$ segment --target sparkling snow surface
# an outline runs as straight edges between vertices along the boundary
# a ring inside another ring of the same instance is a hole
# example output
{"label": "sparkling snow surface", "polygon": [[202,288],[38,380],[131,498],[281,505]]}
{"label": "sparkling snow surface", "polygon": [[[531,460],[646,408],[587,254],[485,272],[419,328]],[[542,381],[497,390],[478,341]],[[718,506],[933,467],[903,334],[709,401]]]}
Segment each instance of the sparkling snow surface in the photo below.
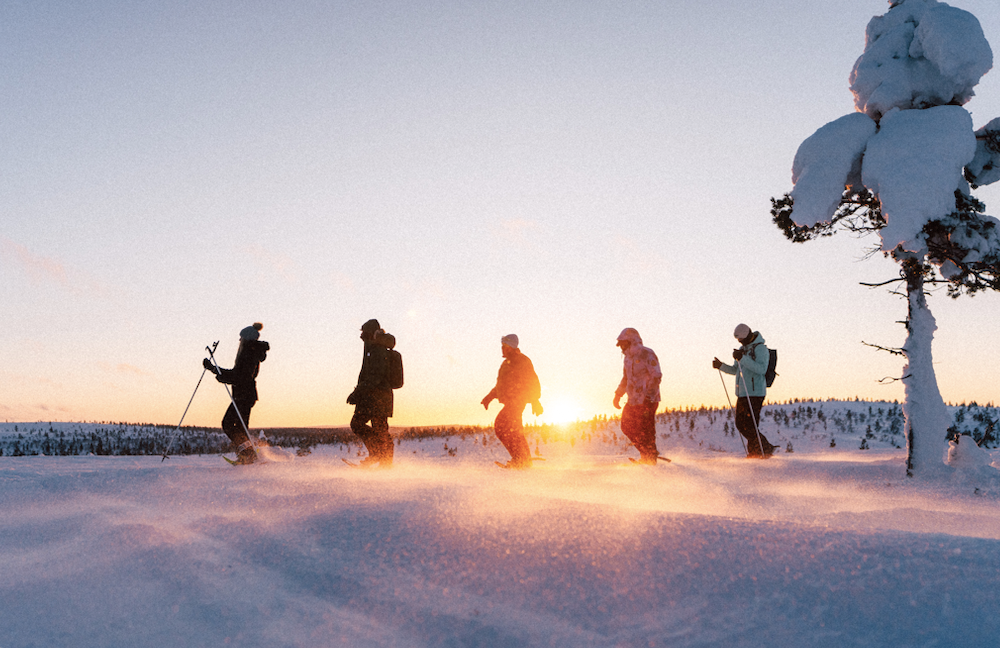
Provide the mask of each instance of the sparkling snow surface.
{"label": "sparkling snow surface", "polygon": [[504,455],[491,436],[407,441],[397,447],[397,467],[387,471],[354,470],[339,460],[355,448],[319,447],[310,456],[279,455],[271,464],[230,468],[218,457],[0,457],[0,610],[0,647],[56,646],[492,646],[938,646],[995,646],[1000,632],[1000,510],[999,453],[968,452],[944,480],[905,479],[904,451],[879,443],[859,451],[856,438],[839,437],[833,449],[826,434],[765,432],[784,449],[791,440],[795,450],[765,461],[743,459],[739,440],[723,434],[720,416],[709,427],[701,417],[680,431],[662,426],[660,447],[674,462],[653,467],[632,466],[619,436],[533,443],[547,460],[528,472],[503,471],[492,464]]}

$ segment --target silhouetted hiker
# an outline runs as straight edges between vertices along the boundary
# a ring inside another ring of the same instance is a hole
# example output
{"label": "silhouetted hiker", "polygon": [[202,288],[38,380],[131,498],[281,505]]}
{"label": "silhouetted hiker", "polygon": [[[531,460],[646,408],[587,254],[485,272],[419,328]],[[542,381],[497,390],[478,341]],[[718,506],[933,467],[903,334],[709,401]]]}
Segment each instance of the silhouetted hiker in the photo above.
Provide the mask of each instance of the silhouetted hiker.
{"label": "silhouetted hiker", "polygon": [[735,328],[734,335],[742,346],[732,352],[736,364],[730,365],[721,362],[717,357],[713,359],[713,367],[736,377],[736,400],[735,427],[746,440],[748,457],[765,458],[772,456],[776,447],[769,442],[759,429],[760,413],[766,394],[766,382],[765,375],[769,362],[769,351],[760,333],[751,331],[749,326],[741,323]]}
{"label": "silhouetted hiker", "polygon": [[614,407],[621,410],[620,399],[625,394],[628,398],[621,417],[621,431],[630,440],[640,453],[639,464],[655,464],[659,453],[656,444],[655,415],[660,399],[660,385],[662,374],[656,354],[650,349],[644,346],[638,332],[633,328],[625,328],[618,337],[617,346],[621,348],[624,358],[622,379],[615,392]]}
{"label": "silhouetted hiker", "polygon": [[395,338],[381,330],[378,320],[372,319],[362,324],[360,337],[364,342],[364,356],[356,387],[347,399],[347,403],[356,406],[350,425],[352,431],[361,439],[369,453],[360,463],[364,466],[390,467],[393,461],[394,449],[387,419],[393,415],[394,398],[392,389],[390,348],[395,345]]}
{"label": "silhouetted hiker", "polygon": [[499,369],[496,385],[481,402],[487,410],[492,400],[497,399],[503,405],[494,422],[495,434],[512,457],[505,467],[512,468],[527,468],[531,466],[530,450],[523,432],[522,415],[526,405],[531,402],[533,415],[538,416],[544,412],[539,400],[540,396],[540,383],[531,361],[518,348],[519,341],[516,335],[510,334],[501,338],[501,352],[504,359]]}
{"label": "silhouetted hiker", "polygon": [[236,464],[252,464],[259,458],[248,435],[250,411],[258,399],[256,383],[260,363],[264,361],[269,347],[268,342],[259,340],[262,324],[258,322],[241,330],[239,335],[240,342],[233,369],[216,369],[216,365],[208,358],[204,359],[203,366],[216,375],[218,381],[232,386],[232,401],[222,420],[222,430],[230,439],[237,454]]}

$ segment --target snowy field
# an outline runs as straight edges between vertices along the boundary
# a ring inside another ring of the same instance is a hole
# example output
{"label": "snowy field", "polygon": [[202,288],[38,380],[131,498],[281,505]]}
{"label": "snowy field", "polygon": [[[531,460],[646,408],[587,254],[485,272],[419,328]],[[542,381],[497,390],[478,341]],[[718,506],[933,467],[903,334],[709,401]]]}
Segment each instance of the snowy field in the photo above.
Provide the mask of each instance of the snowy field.
{"label": "snowy field", "polygon": [[[531,445],[547,459],[530,472],[503,471],[492,462],[506,457],[490,434],[401,441],[393,470],[367,471],[347,467],[339,457],[358,455],[354,445],[319,446],[306,456],[275,450],[271,463],[232,468],[217,456],[0,456],[0,610],[0,648],[59,646],[448,646],[461,647],[566,646],[914,646],[995,647],[1000,632],[1000,451],[989,450],[933,479],[906,479],[903,450],[895,448],[889,404],[824,404],[824,418],[804,417],[796,407],[770,407],[763,429],[785,451],[768,461],[746,460],[726,412],[695,412],[663,418],[658,425],[660,450],[674,460],[654,467],[635,467],[614,423],[534,436]],[[0,434],[11,435],[14,424],[0,424]]]}

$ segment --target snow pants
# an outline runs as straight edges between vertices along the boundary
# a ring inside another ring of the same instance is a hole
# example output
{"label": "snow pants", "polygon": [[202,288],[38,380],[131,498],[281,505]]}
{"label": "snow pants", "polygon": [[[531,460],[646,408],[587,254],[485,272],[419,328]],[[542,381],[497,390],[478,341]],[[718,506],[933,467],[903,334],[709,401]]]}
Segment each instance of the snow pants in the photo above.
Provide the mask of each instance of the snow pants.
{"label": "snow pants", "polygon": [[655,416],[657,404],[653,403],[634,404],[628,401],[623,408],[620,425],[623,434],[630,440],[640,453],[640,463],[656,464],[658,453],[656,443]]}
{"label": "snow pants", "polygon": [[255,402],[246,400],[235,400],[235,405],[238,406],[238,414],[235,406],[231,403],[222,420],[222,430],[230,439],[234,447],[237,448],[249,440],[247,433],[249,427],[250,413]]}
{"label": "snow pants", "polygon": [[749,397],[743,396],[738,398],[736,409],[735,425],[737,429],[746,440],[748,457],[757,458],[764,458],[769,457],[773,454],[775,447],[759,432],[760,414],[763,403],[765,397]]}
{"label": "snow pants", "polygon": [[387,416],[378,416],[369,411],[365,411],[366,408],[357,407],[350,423],[351,430],[361,439],[368,451],[370,460],[378,462],[380,466],[390,466],[393,460],[394,452],[394,444],[389,431]]}
{"label": "snow pants", "polygon": [[494,432],[511,456],[510,464],[514,467],[529,467],[531,463],[529,446],[523,432],[522,416],[526,403],[518,404],[505,404],[494,421]]}

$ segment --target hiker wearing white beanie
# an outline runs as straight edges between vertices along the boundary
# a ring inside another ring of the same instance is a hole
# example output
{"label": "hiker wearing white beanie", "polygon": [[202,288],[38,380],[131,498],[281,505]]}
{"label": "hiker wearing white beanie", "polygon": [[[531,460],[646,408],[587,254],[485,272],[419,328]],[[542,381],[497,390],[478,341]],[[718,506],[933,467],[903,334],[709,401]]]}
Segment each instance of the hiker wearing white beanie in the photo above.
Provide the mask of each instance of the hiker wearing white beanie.
{"label": "hiker wearing white beanie", "polygon": [[481,402],[486,410],[495,398],[503,405],[494,422],[494,432],[511,456],[510,461],[504,466],[510,468],[527,468],[531,466],[530,450],[523,432],[522,414],[526,405],[531,402],[533,415],[539,416],[544,412],[539,400],[540,394],[540,384],[532,363],[518,348],[519,341],[516,335],[510,334],[501,337],[501,350],[504,360],[499,370],[496,385]]}
{"label": "hiker wearing white beanie", "polygon": [[741,323],[734,329],[734,336],[742,346],[733,351],[734,364],[730,365],[722,362],[717,357],[713,359],[713,367],[725,373],[736,376],[736,405],[735,422],[737,429],[746,440],[748,458],[768,458],[773,455],[776,446],[772,445],[760,431],[760,413],[766,394],[766,376],[770,357],[770,353],[759,331],[753,331],[748,325]]}

